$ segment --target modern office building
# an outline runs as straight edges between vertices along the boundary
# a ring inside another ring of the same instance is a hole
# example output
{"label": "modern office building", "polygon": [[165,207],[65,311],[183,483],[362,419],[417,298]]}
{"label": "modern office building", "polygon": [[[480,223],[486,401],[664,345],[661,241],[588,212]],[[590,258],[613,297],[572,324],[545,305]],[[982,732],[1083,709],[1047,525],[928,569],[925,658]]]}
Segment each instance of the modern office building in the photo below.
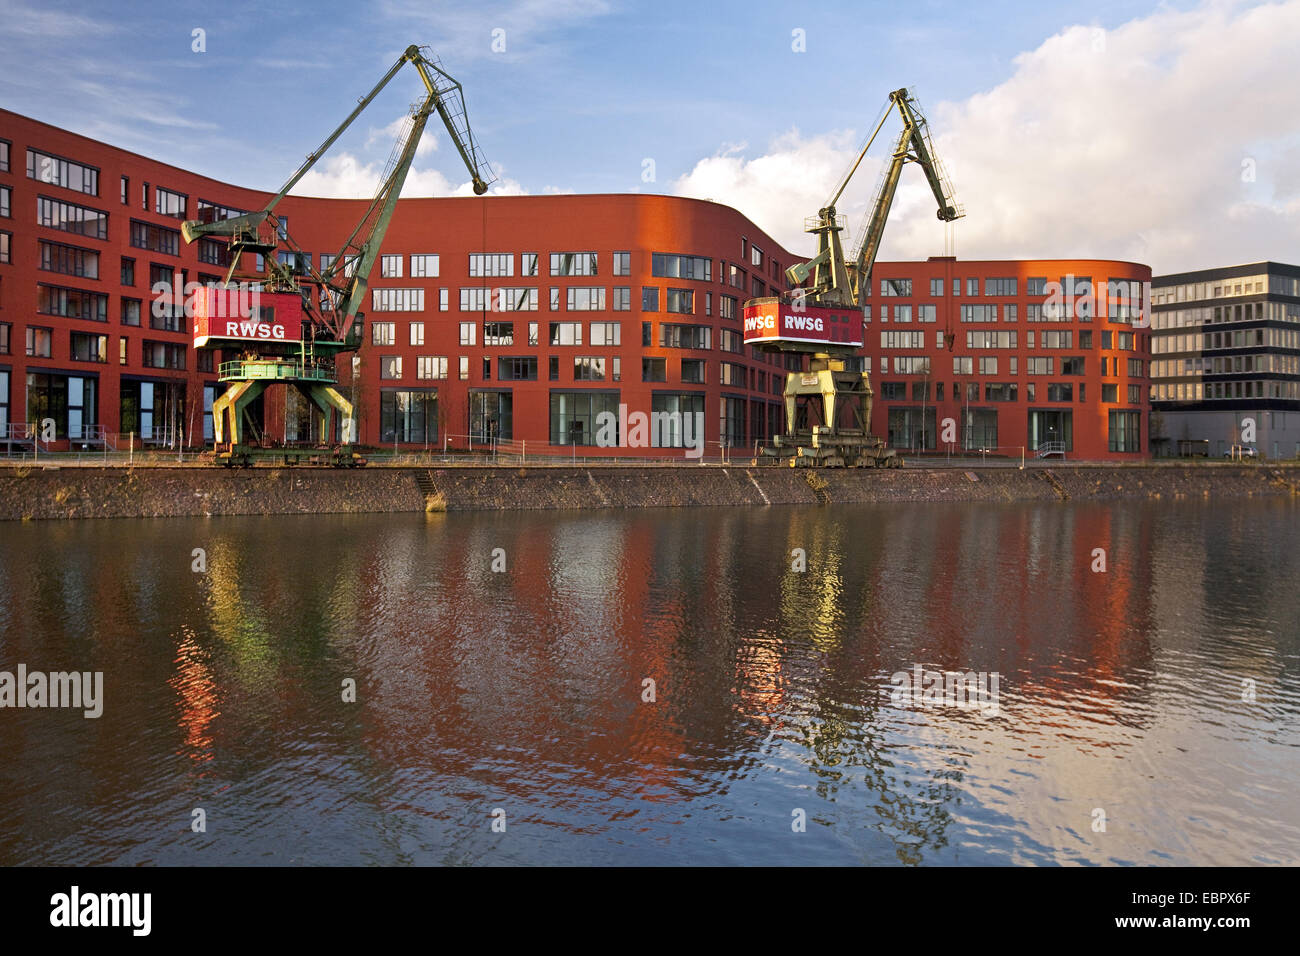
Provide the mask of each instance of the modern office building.
{"label": "modern office building", "polygon": [[[681,456],[689,435],[651,435],[647,447],[620,433],[624,447],[598,448],[598,415],[658,411],[702,414],[706,454],[728,448],[742,455],[783,428],[785,373],[800,368],[799,356],[764,354],[744,346],[740,311],[745,300],[785,290],[784,269],[798,259],[736,210],[717,203],[677,197],[629,194],[401,199],[373,274],[362,349],[339,383],[357,407],[361,443],[410,449],[498,441],[528,442],[529,452]],[[229,265],[226,245],[212,238],[185,245],[178,227],[187,218],[210,220],[264,207],[269,195],[223,183],[0,110],[0,425],[11,435],[52,418],[58,449],[99,441],[197,445],[210,438],[221,355],[193,347],[193,328],[181,308],[157,308],[154,284],[216,283]],[[1101,260],[985,261],[877,262],[861,359],[876,391],[871,429],[902,449],[986,448],[1009,456],[1050,443],[1075,459],[1139,458],[1146,454],[1148,335],[1135,320],[1138,285],[1151,277],[1144,265]],[[276,208],[286,231],[319,268],[336,254],[365,212],[366,201],[288,197]],[[320,420],[295,392],[270,388],[255,410],[268,442],[317,440]],[[255,276],[261,267],[249,253],[239,270]]]}
{"label": "modern office building", "polygon": [[1153,453],[1160,455],[1205,454],[1222,457],[1238,444],[1250,445],[1267,458],[1288,458],[1300,455],[1300,267],[1270,261],[1161,276],[1152,280]]}
{"label": "modern office building", "polygon": [[1018,260],[966,261],[934,256],[924,262],[883,262],[876,265],[871,299],[866,311],[865,359],[875,393],[873,430],[899,449],[943,451],[955,435],[958,448],[1010,455],[1052,447],[1068,458],[1095,460],[1140,458],[1147,454],[1149,339],[1141,313],[1142,285],[1151,279],[1148,266],[1109,260]]}

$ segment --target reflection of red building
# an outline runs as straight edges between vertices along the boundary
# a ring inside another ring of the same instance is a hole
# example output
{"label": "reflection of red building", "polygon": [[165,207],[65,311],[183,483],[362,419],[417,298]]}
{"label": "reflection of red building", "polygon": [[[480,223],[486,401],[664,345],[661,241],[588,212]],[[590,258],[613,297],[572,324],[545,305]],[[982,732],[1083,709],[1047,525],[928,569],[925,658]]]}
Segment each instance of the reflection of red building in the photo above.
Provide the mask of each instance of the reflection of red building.
{"label": "reflection of red building", "polygon": [[[749,447],[781,428],[788,356],[762,354],[743,345],[742,303],[785,290],[784,269],[798,259],[733,208],[706,201],[651,195],[401,199],[371,282],[360,361],[339,378],[357,405],[362,443],[421,447],[493,438],[526,442],[538,452],[580,444],[584,452],[682,456],[683,448],[602,449],[595,446],[601,412],[663,412],[702,415],[706,450]],[[0,110],[0,368],[0,425],[54,418],[60,444],[131,432],[151,443],[209,436],[220,354],[194,347],[190,319],[152,310],[154,283],[214,282],[225,273],[226,248],[219,240],[180,241],[180,220],[220,217],[263,207],[268,195],[218,182]],[[953,419],[959,444],[985,448],[1062,440],[1072,458],[1137,457],[1145,452],[1147,340],[1099,300],[1095,317],[1042,322],[1045,295],[1030,286],[1072,275],[1096,282],[1148,280],[1147,267],[1110,261],[981,262],[931,261],[877,264],[864,352],[877,396],[872,429],[902,448],[942,443],[944,419]],[[335,253],[363,214],[366,202],[289,197],[277,207],[291,235],[316,260]],[[268,439],[315,440],[320,423],[296,394],[274,386],[259,401]],[[246,254],[240,270],[257,275],[255,257]],[[688,434],[649,438],[681,445]],[[944,332],[956,335],[951,353],[944,346]]]}

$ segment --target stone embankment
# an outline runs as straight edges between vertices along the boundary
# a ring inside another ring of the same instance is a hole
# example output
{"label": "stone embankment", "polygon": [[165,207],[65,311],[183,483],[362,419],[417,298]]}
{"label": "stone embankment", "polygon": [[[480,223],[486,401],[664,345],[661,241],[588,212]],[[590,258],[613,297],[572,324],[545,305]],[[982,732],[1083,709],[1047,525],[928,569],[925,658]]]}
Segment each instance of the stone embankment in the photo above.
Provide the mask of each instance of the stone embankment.
{"label": "stone embankment", "polygon": [[897,470],[812,471],[750,466],[732,466],[704,465],[638,467],[620,466],[441,467],[421,468],[374,467],[353,471],[307,468],[258,468],[232,471],[201,467],[95,468],[21,466],[0,468],[0,520],[228,515],[723,506],[825,505],[877,502],[983,502],[1233,498],[1300,495],[1300,467],[1274,464],[1109,466],[993,467],[970,470],[910,466]]}

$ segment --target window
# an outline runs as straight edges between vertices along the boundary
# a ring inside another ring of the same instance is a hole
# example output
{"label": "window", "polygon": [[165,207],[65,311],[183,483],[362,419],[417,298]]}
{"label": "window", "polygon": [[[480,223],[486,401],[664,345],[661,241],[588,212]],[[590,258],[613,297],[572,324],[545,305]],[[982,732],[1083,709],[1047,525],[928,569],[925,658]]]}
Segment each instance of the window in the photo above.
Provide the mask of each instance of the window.
{"label": "window", "polygon": [[937,306],[933,304],[922,304],[917,307],[917,320],[921,323],[935,323],[937,320]]}
{"label": "window", "polygon": [[615,287],[613,290],[613,296],[612,309],[615,311],[630,311],[630,287]]}
{"label": "window", "polygon": [[459,307],[461,311],[486,311],[488,303],[488,289],[480,287],[473,288],[460,288],[460,303]]}
{"label": "window", "polygon": [[920,349],[924,348],[925,331],[890,331],[882,330],[880,333],[882,349]]}
{"label": "window", "polygon": [[468,380],[469,376],[469,360],[468,356],[460,356],[458,360],[458,375],[460,380]]}
{"label": "window", "polygon": [[750,250],[750,262],[753,267],[761,267],[763,264],[763,252],[756,246],[751,245]]}
{"label": "window", "polygon": [[1029,356],[1026,360],[1026,374],[1031,375],[1053,375],[1054,359],[1050,357]]}
{"label": "window", "polygon": [[701,384],[705,383],[705,375],[706,361],[698,359],[681,359],[681,381],[684,383]]}
{"label": "window", "polygon": [[425,331],[423,322],[413,322],[409,323],[409,344],[412,346],[424,346],[424,337]]}
{"label": "window", "polygon": [[121,301],[121,324],[129,326],[140,326],[141,322],[141,300],[124,298]]}
{"label": "window", "polygon": [[711,268],[712,260],[704,257],[658,253],[653,253],[652,258],[652,275],[657,277],[680,278],[704,281],[711,281]]}
{"label": "window", "polygon": [[614,322],[591,322],[590,327],[590,345],[595,346],[619,346],[621,342],[620,323]]}
{"label": "window", "polygon": [[1011,349],[1017,347],[1018,332],[1014,330],[968,330],[966,334],[966,347],[970,349]]}
{"label": "window", "polygon": [[419,312],[424,311],[424,290],[419,288],[388,288],[384,289],[372,289],[372,312],[413,311]]}
{"label": "window", "polygon": [[74,361],[101,363],[107,363],[108,336],[76,332],[71,332],[70,337],[70,358]]}
{"label": "window", "polygon": [[1017,400],[1018,387],[1016,383],[985,383],[984,396],[985,401],[996,402],[1013,402]]}
{"label": "window", "polygon": [[703,447],[704,395],[688,393],[678,394],[667,394],[659,392],[652,395],[651,436],[651,446],[675,448],[690,447]]}
{"label": "window", "polygon": [[968,375],[973,374],[973,358],[968,356],[953,356],[953,374],[962,375]]}
{"label": "window", "polygon": [[[1129,404],[1140,404],[1140,385],[1129,385],[1127,392],[1128,397],[1127,400]],[[1259,391],[1257,387],[1257,395]]]}
{"label": "window", "polygon": [[7,264],[11,262],[11,256],[12,234],[6,231],[0,231],[0,264]]}
{"label": "window", "polygon": [[493,253],[495,254],[469,254],[468,272],[471,277],[505,277],[514,275],[514,254]]}
{"label": "window", "polygon": [[1041,334],[1041,347],[1045,349],[1072,349],[1073,334],[1071,330],[1043,330]]}
{"label": "window", "polygon": [[155,212],[161,215],[183,220],[187,218],[187,211],[188,197],[184,194],[175,192],[160,186],[155,189]]}
{"label": "window", "polygon": [[892,279],[881,279],[880,285],[881,289],[880,296],[895,296],[910,297],[912,294],[912,280],[909,278],[896,278]]}
{"label": "window", "polygon": [[395,342],[395,323],[391,322],[375,322],[371,324],[372,336],[372,345],[381,346],[392,346]]}
{"label": "window", "polygon": [[538,311],[538,289],[534,287],[499,287],[491,290],[490,303],[491,311]]}
{"label": "window", "polygon": [[930,278],[930,295],[934,297],[942,297],[944,294],[944,280],[941,278]]}
{"label": "window", "polygon": [[99,253],[93,250],[41,240],[38,244],[39,254],[39,269],[89,279],[99,279]]}
{"label": "window", "polygon": [[1091,330],[1081,330],[1079,333],[1079,348],[1089,350],[1093,347],[1093,334]]}
{"label": "window", "polygon": [[53,334],[52,329],[28,326],[26,330],[26,356],[33,357],[50,358],[52,354],[52,338]]}
{"label": "window", "polygon": [[539,346],[539,323],[535,322],[528,322],[528,346]]}
{"label": "window", "polygon": [[417,360],[417,379],[446,379],[448,372],[448,362],[446,356],[419,356]]}
{"label": "window", "polygon": [[[197,220],[206,224],[236,218],[245,214],[244,210],[226,206],[200,197],[197,201]],[[123,202],[125,205],[128,185],[127,177],[123,177]]]}
{"label": "window", "polygon": [[707,350],[711,348],[711,327],[702,325],[678,325],[665,323],[660,325],[660,346],[670,348],[697,349]]}
{"label": "window", "polygon": [[1141,413],[1136,411],[1110,410],[1108,414],[1108,451],[1135,453],[1141,451],[1140,427]]}
{"label": "window", "polygon": [[410,275],[414,278],[421,278],[438,277],[440,273],[440,263],[439,256],[435,254],[411,254],[410,259]]}
{"label": "window", "polygon": [[726,386],[739,387],[745,387],[747,378],[746,368],[742,364],[727,362],[719,362],[719,383]]}
{"label": "window", "polygon": [[520,275],[523,276],[538,276],[538,254],[534,253],[522,253]]}
{"label": "window", "polygon": [[449,308],[449,289],[444,288],[439,290],[439,311],[447,311]]}
{"label": "window", "polygon": [[597,254],[593,252],[565,252],[563,253],[551,253],[550,258],[550,275],[555,276],[592,276],[597,275]]}
{"label": "window", "polygon": [[1101,389],[1101,401],[1104,403],[1118,403],[1118,386],[1114,383],[1103,383]]}
{"label": "window", "polygon": [[428,444],[438,442],[438,418],[437,389],[404,390],[384,389],[380,391],[380,441],[387,443]]}
{"label": "window", "polygon": [[963,304],[960,306],[961,312],[961,321],[975,323],[991,323],[997,321],[997,305],[981,305]]}
{"label": "window", "polygon": [[659,308],[659,287],[643,287],[642,305],[640,309],[644,312],[657,312]]}
{"label": "window", "polygon": [[737,316],[737,298],[731,296],[723,295],[719,297],[719,317],[725,319],[730,319],[734,320]]}
{"label": "window", "polygon": [[130,226],[130,244],[135,247],[175,256],[179,254],[180,235],[179,231],[135,220],[132,220]]}
{"label": "window", "polygon": [[459,325],[459,344],[462,346],[474,346],[476,343],[476,334],[477,324],[473,322],[461,322]]}
{"label": "window", "polygon": [[[594,445],[598,443],[616,445],[621,437],[617,435],[619,396],[616,392],[612,393],[590,390],[578,392],[552,392],[550,396],[550,442],[556,445]],[[610,434],[610,424],[614,426],[614,434]]]}
{"label": "window", "polygon": [[142,344],[142,366],[152,368],[175,369],[185,369],[185,345],[145,340]]}
{"label": "window", "polygon": [[666,382],[666,358],[642,357],[642,382]]}
{"label": "window", "polygon": [[602,287],[570,287],[567,291],[567,308],[571,311],[605,311],[605,294],[606,290]]}
{"label": "window", "polygon": [[1049,383],[1047,387],[1047,400],[1050,402],[1073,402],[1073,385],[1070,383]]}
{"label": "window", "polygon": [[1046,277],[1031,277],[1026,279],[1026,295],[1031,296],[1035,296],[1046,295],[1046,285],[1047,281]]}
{"label": "window", "polygon": [[[125,336],[119,336],[119,365],[128,365],[129,347],[129,339]],[[206,354],[210,363],[212,352],[204,352],[199,355]],[[206,371],[212,371],[209,367]]]}
{"label": "window", "polygon": [[49,155],[29,148],[26,153],[28,177],[42,182],[95,196],[99,195],[98,182],[99,169]]}
{"label": "window", "polygon": [[306,252],[280,251],[277,254],[277,262],[291,273],[297,275],[306,275],[310,273],[311,267],[311,254]]}
{"label": "window", "polygon": [[[37,200],[37,224],[45,227],[86,236],[95,239],[107,239],[108,214],[99,210],[41,196]],[[8,188],[0,188],[0,215],[8,215]]]}
{"label": "window", "polygon": [[223,242],[212,238],[204,237],[199,240],[197,253],[199,262],[224,267],[230,265],[229,247]]}
{"label": "window", "polygon": [[693,299],[693,291],[688,289],[682,289],[668,288],[666,292],[665,311],[670,313],[683,314],[694,314]]}
{"label": "window", "polygon": [[574,357],[574,381],[603,381],[605,377],[605,360],[601,357],[589,356],[585,357]]}
{"label": "window", "polygon": [[0,172],[10,172],[10,159],[11,143],[6,140],[0,140]]}
{"label": "window", "polygon": [[386,278],[401,278],[403,257],[400,255],[383,255],[381,258],[381,277]]}
{"label": "window", "polygon": [[997,356],[983,356],[979,358],[979,374],[984,375],[997,375]]}
{"label": "window", "polygon": [[380,379],[400,379],[402,376],[402,357],[393,355],[382,355],[379,357],[380,365]]}
{"label": "window", "polygon": [[484,331],[483,342],[484,346],[510,346],[514,344],[514,322],[484,322],[483,327]]}
{"label": "window", "polygon": [[551,322],[549,326],[549,344],[553,346],[570,346],[583,344],[582,329],[582,322]]}
{"label": "window", "polygon": [[107,322],[108,295],[90,292],[84,290],[58,287],[39,284],[38,289],[37,311],[44,314],[101,322]]}
{"label": "window", "polygon": [[618,276],[628,276],[631,274],[630,265],[630,252],[615,252],[613,255],[613,275]]}
{"label": "window", "polygon": [[984,296],[1017,296],[1017,281],[1015,277],[1009,278],[985,278],[984,283]]}
{"label": "window", "polygon": [[548,362],[549,381],[559,381],[559,360],[558,356],[550,356]]}
{"label": "window", "polygon": [[0,186],[0,218],[11,218],[11,191],[10,187],[4,186]]}
{"label": "window", "polygon": [[1061,363],[1060,374],[1064,376],[1083,376],[1085,373],[1085,357],[1061,357]]}
{"label": "window", "polygon": [[719,343],[720,350],[738,354],[743,352],[743,339],[740,333],[733,330],[720,330]]}
{"label": "window", "polygon": [[499,357],[497,361],[498,367],[498,379],[504,381],[536,381],[538,377],[538,359],[533,356],[514,356],[510,357]]}
{"label": "window", "polygon": [[[902,304],[894,306],[894,321],[897,323],[911,323],[912,319],[912,309],[911,305],[903,305]],[[889,306],[882,306],[882,312],[887,309]]]}

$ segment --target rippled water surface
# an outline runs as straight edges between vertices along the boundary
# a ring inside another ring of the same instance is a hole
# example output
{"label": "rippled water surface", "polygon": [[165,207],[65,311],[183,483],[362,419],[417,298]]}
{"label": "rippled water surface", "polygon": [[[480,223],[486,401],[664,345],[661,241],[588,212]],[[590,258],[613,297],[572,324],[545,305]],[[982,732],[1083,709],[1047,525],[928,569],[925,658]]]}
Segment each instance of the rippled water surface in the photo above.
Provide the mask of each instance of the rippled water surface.
{"label": "rippled water surface", "polygon": [[[0,525],[0,669],[103,671],[105,711],[97,721],[70,710],[0,709],[0,863],[380,863],[1295,864],[1300,853],[1300,567],[1300,506],[1290,502],[957,505],[32,523]],[[998,712],[891,701],[892,674],[921,669],[998,674]],[[206,550],[207,573],[192,571],[193,548]],[[791,572],[793,548],[806,552],[807,571]],[[193,809],[206,812],[206,833],[191,831]],[[346,680],[356,681],[357,702],[342,700]]]}

